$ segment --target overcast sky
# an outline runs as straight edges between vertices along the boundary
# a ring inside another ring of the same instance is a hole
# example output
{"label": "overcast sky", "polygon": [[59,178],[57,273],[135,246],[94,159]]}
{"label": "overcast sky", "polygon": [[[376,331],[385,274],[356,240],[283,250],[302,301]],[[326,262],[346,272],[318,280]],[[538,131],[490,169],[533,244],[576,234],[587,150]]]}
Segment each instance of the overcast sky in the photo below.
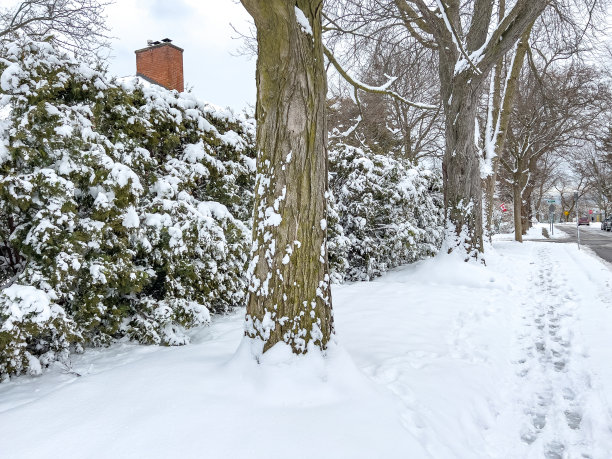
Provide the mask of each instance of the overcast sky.
{"label": "overcast sky", "polygon": [[107,8],[108,24],[111,28],[111,34],[115,37],[109,69],[112,75],[121,76],[134,75],[136,71],[134,50],[147,47],[147,39],[158,40],[166,37],[172,39],[174,44],[184,49],[184,75],[186,87],[193,87],[193,93],[201,99],[223,107],[229,106],[237,110],[255,102],[255,57],[234,56],[241,44],[230,24],[242,31],[247,32],[249,15],[237,0],[116,0],[115,4]]}

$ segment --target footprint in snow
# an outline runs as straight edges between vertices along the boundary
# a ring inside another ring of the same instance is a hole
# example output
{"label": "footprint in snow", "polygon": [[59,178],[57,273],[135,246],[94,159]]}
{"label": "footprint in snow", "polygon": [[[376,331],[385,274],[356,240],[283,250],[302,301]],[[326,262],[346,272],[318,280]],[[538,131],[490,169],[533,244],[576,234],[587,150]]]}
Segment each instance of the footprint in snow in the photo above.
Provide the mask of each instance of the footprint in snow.
{"label": "footprint in snow", "polygon": [[582,415],[578,410],[574,409],[572,410],[567,410],[564,412],[567,422],[568,425],[571,429],[575,430],[579,429],[581,421],[582,421]]}
{"label": "footprint in snow", "polygon": [[563,459],[563,453],[565,449],[564,444],[559,441],[552,441],[546,445],[546,450],[544,454],[546,459]]}

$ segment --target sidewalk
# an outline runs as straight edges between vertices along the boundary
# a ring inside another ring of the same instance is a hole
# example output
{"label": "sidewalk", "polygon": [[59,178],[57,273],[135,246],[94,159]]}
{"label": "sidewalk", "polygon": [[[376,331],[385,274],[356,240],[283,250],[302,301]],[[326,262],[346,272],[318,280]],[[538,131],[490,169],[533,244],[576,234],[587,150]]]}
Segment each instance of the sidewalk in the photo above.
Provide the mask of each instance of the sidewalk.
{"label": "sidewalk", "polygon": [[73,370],[84,376],[77,377],[54,367],[40,378],[20,378],[0,386],[0,443],[4,457],[121,457],[296,458],[421,458],[512,458],[573,457],[609,458],[612,445],[610,401],[612,397],[612,273],[606,265],[570,244],[498,241],[486,255],[487,266],[463,262],[457,257],[446,255],[398,269],[373,282],[336,286],[333,291],[338,346],[332,346],[328,360],[296,359],[279,350],[260,365],[254,364],[241,346],[243,312],[219,319],[210,327],[193,332],[193,344],[182,348],[159,348],[120,344],[109,349],[88,351],[73,362]]}
{"label": "sidewalk", "polygon": [[610,289],[611,273],[604,263],[573,245],[549,244],[538,244],[530,249],[530,268],[525,267],[526,276],[515,320],[515,337],[512,343],[514,375],[510,378],[508,408],[500,413],[498,428],[491,437],[503,441],[504,428],[519,427],[520,443],[510,439],[506,444],[510,451],[516,451],[516,457],[550,458],[577,457],[607,458],[612,450],[611,419],[609,401],[612,394],[612,372],[608,363],[612,357],[612,317]]}

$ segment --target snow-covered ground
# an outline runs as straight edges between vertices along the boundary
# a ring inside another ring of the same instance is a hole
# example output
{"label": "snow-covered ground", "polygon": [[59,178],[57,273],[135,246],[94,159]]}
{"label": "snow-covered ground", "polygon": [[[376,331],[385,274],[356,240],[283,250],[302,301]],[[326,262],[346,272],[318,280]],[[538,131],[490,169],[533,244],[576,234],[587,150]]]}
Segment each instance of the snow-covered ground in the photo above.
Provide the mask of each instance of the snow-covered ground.
{"label": "snow-covered ground", "polygon": [[[568,238],[568,234],[558,229],[559,223],[555,223],[555,228],[551,228],[549,223],[536,223],[531,227],[523,237],[523,241],[535,240],[558,239],[564,239]],[[497,234],[493,236],[493,241],[514,241],[515,237],[513,232],[508,234]],[[561,225],[566,225],[565,223],[561,223]],[[545,231],[547,235],[544,234]]]}
{"label": "snow-covered ground", "polygon": [[295,358],[279,347],[268,353],[260,364],[255,363],[242,339],[243,311],[215,320],[212,326],[193,331],[193,344],[178,348],[148,347],[123,343],[104,350],[92,350],[74,359],[71,368],[54,367],[38,378],[22,377],[0,386],[0,457],[5,458],[385,458],[610,458],[612,450],[612,296],[610,292],[612,273],[607,266],[574,245],[535,241],[522,244],[498,239],[486,255],[487,266],[468,264],[453,256],[443,256],[398,269],[373,282],[339,286],[333,290],[338,344],[331,347],[327,360],[315,356]]}

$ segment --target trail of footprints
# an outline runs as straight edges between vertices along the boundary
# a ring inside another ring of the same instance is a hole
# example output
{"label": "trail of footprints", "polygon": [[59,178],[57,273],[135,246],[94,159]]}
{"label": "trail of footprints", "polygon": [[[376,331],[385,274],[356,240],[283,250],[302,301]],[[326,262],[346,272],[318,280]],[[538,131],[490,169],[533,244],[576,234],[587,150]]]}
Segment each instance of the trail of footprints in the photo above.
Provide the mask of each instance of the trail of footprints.
{"label": "trail of footprints", "polygon": [[[520,343],[525,355],[517,361],[518,368],[517,375],[525,379],[525,388],[537,387],[535,394],[524,394],[526,421],[521,433],[522,441],[531,445],[540,439],[543,446],[543,455],[548,459],[558,459],[569,456],[588,458],[592,457],[583,450],[587,443],[580,441],[580,430],[583,418],[578,387],[582,386],[576,379],[576,372],[567,370],[572,364],[572,335],[570,327],[573,320],[573,310],[575,292],[567,286],[567,279],[561,277],[563,286],[555,280],[555,267],[548,256],[547,249],[540,249],[540,268],[531,280],[533,287],[531,304],[523,304],[524,312],[523,318],[525,327],[529,331],[520,336]],[[576,456],[574,449],[577,443],[581,445],[580,454]]]}

